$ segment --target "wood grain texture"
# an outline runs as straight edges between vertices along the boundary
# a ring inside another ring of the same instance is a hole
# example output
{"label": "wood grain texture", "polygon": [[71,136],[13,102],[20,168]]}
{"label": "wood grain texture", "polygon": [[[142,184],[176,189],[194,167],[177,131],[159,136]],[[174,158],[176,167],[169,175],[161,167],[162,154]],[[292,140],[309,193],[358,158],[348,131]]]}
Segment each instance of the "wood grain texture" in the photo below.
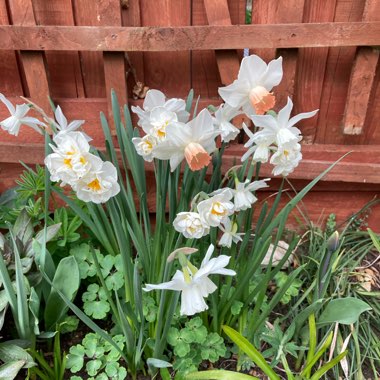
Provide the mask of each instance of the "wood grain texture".
{"label": "wood grain texture", "polygon": [[[224,50],[220,50],[215,52],[217,63],[222,84],[225,85],[231,84],[236,78],[239,71],[240,62],[236,51]],[[232,23],[227,0],[204,0],[206,13],[209,25],[232,25]]]}
{"label": "wood grain texture", "polygon": [[[19,71],[18,64],[15,51],[11,50],[7,51],[0,51],[0,90],[5,96],[24,95],[21,78]],[[2,1],[0,4],[0,25],[6,25],[10,23],[7,10],[6,1]]]}
{"label": "wood grain texture", "polygon": [[300,23],[269,25],[198,26],[188,27],[92,27],[78,26],[74,27],[64,26],[0,26],[0,50],[14,49],[18,50],[85,51],[145,51],[154,52],[165,51],[169,52],[190,50],[229,49],[242,49],[247,46],[278,48],[313,47],[352,46],[380,45],[380,22],[327,22],[325,23],[312,23],[304,24]]}
{"label": "wood grain texture", "polygon": [[[329,49],[328,58],[326,64],[325,77],[322,89],[322,93],[318,121],[318,126],[315,138],[315,143],[340,144],[346,144],[348,145],[360,143],[358,136],[348,136],[343,134],[342,121],[347,99],[348,89],[351,71],[356,52],[356,47],[333,47]],[[337,0],[334,22],[350,22],[355,23],[362,20],[364,1],[348,0]]]}
{"label": "wood grain texture", "polygon": [[[295,98],[295,113],[312,111],[320,108],[321,95],[325,73],[327,59],[329,50],[326,46],[325,48],[314,48],[300,49],[298,54],[297,73],[296,80],[298,84],[296,89]],[[323,0],[310,1],[305,3],[304,16],[303,18],[304,22],[328,22],[334,20],[336,5],[336,0],[331,0],[327,2]],[[318,121],[318,115],[310,120],[301,121],[298,125],[303,133],[303,142],[307,144],[313,143],[315,138]]]}
{"label": "wood grain texture", "polygon": [[[53,52],[47,51],[45,54],[50,83],[51,96],[54,98],[65,97],[84,97],[84,87],[79,57],[78,52]],[[74,18],[72,4],[72,0],[33,0],[34,13],[37,25],[61,25],[74,26]]]}
{"label": "wood grain texture", "polygon": [[[366,119],[368,108],[370,98],[374,91],[374,81],[377,65],[379,61],[379,49],[360,47],[357,52],[353,68],[352,69],[346,107],[343,122],[343,133],[350,135],[359,135],[363,133],[364,126]],[[380,2],[376,0],[366,0],[363,15],[363,21],[380,21]]]}
{"label": "wood grain texture", "polygon": [[[191,86],[191,79],[190,74],[191,70],[190,53],[187,49],[148,49],[153,52],[144,53],[144,71],[145,83],[151,88],[162,90],[168,97],[173,97],[186,96]],[[190,0],[182,0],[180,6],[176,0],[140,0],[141,12],[141,22],[143,26],[164,27],[174,27],[169,29],[174,30],[191,29],[191,4]],[[148,33],[143,36],[144,42],[150,45],[155,45],[161,37],[155,36]],[[161,35],[165,46],[171,46],[170,38],[168,35]],[[148,27],[138,30],[155,30],[157,29]],[[176,41],[177,48],[182,42]],[[149,51],[144,49],[133,49],[136,50]],[[170,50],[179,52],[165,52]],[[165,53],[158,52],[163,50]]]}
{"label": "wood grain texture", "polygon": [[[51,109],[49,104],[48,97],[50,93],[47,73],[47,69],[45,63],[45,55],[41,52],[24,52],[23,50],[20,54],[20,59],[23,67],[27,88],[26,95],[30,97],[35,102],[45,109],[49,114]],[[19,27],[35,27],[36,23],[33,8],[32,0],[12,0],[9,4],[9,9],[11,16],[12,23],[15,25],[22,25]]]}

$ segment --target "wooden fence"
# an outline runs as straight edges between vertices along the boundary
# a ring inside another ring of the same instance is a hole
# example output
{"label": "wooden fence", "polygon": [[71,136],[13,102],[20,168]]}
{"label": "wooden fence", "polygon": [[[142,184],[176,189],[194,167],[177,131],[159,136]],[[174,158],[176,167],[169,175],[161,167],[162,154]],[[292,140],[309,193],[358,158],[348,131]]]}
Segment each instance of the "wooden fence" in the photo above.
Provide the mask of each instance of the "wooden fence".
{"label": "wooden fence", "polygon": [[[86,119],[85,129],[98,145],[102,144],[99,111],[110,111],[109,99],[110,89],[115,88],[121,103],[140,104],[143,85],[164,91],[168,96],[185,97],[191,87],[200,96],[202,105],[219,104],[217,87],[231,82],[236,76],[244,48],[268,61],[282,54],[284,60],[284,80],[275,90],[278,108],[284,107],[287,95],[293,97],[296,113],[319,109],[318,116],[299,123],[304,139],[304,159],[293,175],[297,189],[349,150],[353,152],[306,199],[310,217],[316,220],[323,210],[336,212],[339,218],[344,218],[378,194],[380,185],[380,83],[379,78],[380,0],[253,0],[251,25],[246,25],[246,0],[0,0],[0,91],[16,103],[19,95],[29,97],[47,110],[48,106],[47,93],[62,107],[68,119]],[[25,127],[17,139],[0,131],[0,192],[11,185],[21,170],[19,160],[29,164],[43,163],[43,147],[41,138]],[[244,148],[238,143],[229,148],[230,156],[240,156]],[[372,224],[380,228],[380,214],[373,211]],[[6,109],[0,105],[0,121],[8,115]],[[265,175],[270,175],[270,167],[264,167]]]}

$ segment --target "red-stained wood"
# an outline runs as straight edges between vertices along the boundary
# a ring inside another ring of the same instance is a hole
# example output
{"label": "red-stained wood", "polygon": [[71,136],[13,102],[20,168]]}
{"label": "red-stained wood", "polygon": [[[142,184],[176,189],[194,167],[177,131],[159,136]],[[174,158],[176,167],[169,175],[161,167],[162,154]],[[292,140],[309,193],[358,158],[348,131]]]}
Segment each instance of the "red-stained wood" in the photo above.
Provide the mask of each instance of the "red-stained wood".
{"label": "red-stained wood", "polygon": [[[308,49],[300,49],[298,56],[297,74],[296,78],[297,84],[295,98],[296,104],[295,109],[295,113],[307,112],[320,108],[321,94],[325,75],[326,63],[328,55],[328,48],[310,48]],[[303,22],[328,22],[334,20],[336,5],[336,0],[331,0],[327,2],[323,0],[316,0],[314,1],[305,3],[304,15]],[[300,122],[299,125],[303,135],[303,141],[308,144],[313,143],[315,138],[316,131],[318,123],[318,116],[309,120]]]}
{"label": "red-stained wood", "polygon": [[[202,98],[207,98],[218,97],[218,93],[217,89],[222,86],[215,55],[215,51],[209,50],[205,50],[201,51],[191,51],[191,87],[194,91],[196,95]],[[207,25],[208,23],[204,0],[192,0],[192,26]]]}
{"label": "red-stained wood", "polygon": [[[342,121],[347,99],[348,88],[351,71],[356,52],[356,47],[334,47],[329,49],[324,82],[322,88],[322,93],[318,121],[318,126],[315,138],[315,143],[338,144],[345,144],[349,145],[359,143],[359,136],[348,136],[343,134]],[[364,1],[348,0],[338,0],[337,3],[334,22],[350,22],[355,23],[362,20]]]}
{"label": "red-stained wood", "polygon": [[[379,45],[380,41],[380,22],[323,22],[304,24],[300,23],[267,25],[242,25],[222,26],[144,27],[140,28],[128,27],[107,27],[29,26],[0,26],[0,50],[18,49],[22,50],[87,51],[124,51],[175,52],[182,51],[181,55],[188,54],[187,50],[207,50],[240,49],[251,46],[275,48],[316,47],[357,46]],[[175,60],[178,66],[182,60]],[[184,62],[188,68],[187,60]],[[187,78],[183,79],[188,82]]]}
{"label": "red-stained wood", "polygon": [[[23,95],[24,93],[23,89],[17,61],[15,51],[11,50],[7,51],[0,51],[0,92],[7,96]],[[2,1],[0,4],[0,25],[6,25],[10,23],[7,11],[6,2]]]}
{"label": "red-stained wood", "polygon": [[[144,53],[145,84],[151,88],[162,90],[168,97],[186,96],[191,86],[190,68],[191,70],[190,53],[184,49],[172,49],[173,50],[184,50],[180,52],[170,53],[152,52]],[[191,25],[191,4],[190,0],[182,0],[180,5],[177,0],[140,0],[141,14],[141,21],[143,26],[162,26],[181,27]],[[160,38],[159,36],[151,36],[149,33],[144,35],[143,40],[150,45],[155,45]],[[162,34],[161,37],[165,46],[172,45],[168,39],[168,35]],[[166,51],[171,49],[162,48],[154,50],[159,51]],[[174,45],[180,46],[181,42],[176,41]],[[135,49],[138,50],[146,50],[144,49]]]}
{"label": "red-stained wood", "polygon": [[[52,98],[66,97],[70,98],[84,97],[84,88],[79,57],[78,52],[53,52],[47,51],[45,54],[49,75],[51,94]],[[74,18],[71,0],[33,0],[34,13],[37,25],[59,25],[74,26]]]}
{"label": "red-stained wood", "polygon": [[[131,95],[131,89],[136,85],[136,81],[143,83],[145,82],[144,71],[144,61],[142,52],[128,52],[128,57],[132,67],[127,67],[128,73],[128,85],[129,95]],[[133,26],[137,27],[141,26],[141,9],[139,0],[129,0],[128,2],[124,2],[122,8],[122,26]]]}
{"label": "red-stained wood", "polygon": [[[227,85],[232,83],[236,78],[239,70],[240,64],[238,56],[236,51],[221,50],[215,52],[216,56],[217,63],[222,84]],[[232,25],[231,18],[229,11],[228,4],[227,0],[204,0],[205,8],[208,21],[209,25]]]}
{"label": "red-stained wood", "polygon": [[[85,97],[95,98],[106,97],[104,70],[102,49],[95,51],[87,51],[93,49],[85,49],[79,52],[85,93]],[[90,7],[88,2],[81,0],[72,0],[73,3],[74,17],[76,27],[72,30],[78,30],[78,26],[99,26],[101,19],[99,10],[99,6],[101,6],[101,0],[92,0]],[[82,49],[72,49],[77,51]]]}
{"label": "red-stained wood", "polygon": [[[114,90],[118,98],[121,110],[127,102],[127,93],[126,70],[124,52],[103,52],[104,67],[105,87],[106,91],[108,110],[108,120],[112,128],[112,132],[116,134],[115,129],[113,115],[111,93]],[[110,25],[121,26],[122,22],[121,17],[121,7],[120,0],[103,0],[99,2],[98,15],[101,25]]]}
{"label": "red-stained wood", "polygon": [[[369,102],[369,100],[374,91],[374,79],[379,58],[379,49],[361,47],[358,49],[351,75],[346,107],[343,122],[343,133],[350,135],[358,135],[363,133],[364,124],[366,119]],[[366,0],[363,15],[363,21],[380,21],[380,2],[377,0]]]}
{"label": "red-stained wood", "polygon": [[[380,148],[379,146],[357,146],[353,148],[353,152],[349,155],[332,170],[323,180],[326,181],[335,181],[380,184],[380,163],[375,154]],[[288,177],[296,179],[305,179],[312,180],[349,151],[346,147],[325,145],[317,146],[305,146],[303,149],[303,159],[297,169]],[[2,147],[0,153],[0,162],[5,162],[16,163],[20,161],[31,164],[43,163],[44,151],[42,144],[34,144],[16,143],[2,143]],[[245,150],[243,147],[234,145],[226,153],[222,167],[224,171],[228,170],[232,165],[236,165]],[[261,175],[265,177],[271,176],[272,167],[268,164],[262,165]],[[152,171],[154,169],[148,165]]]}
{"label": "red-stained wood", "polygon": [[[45,62],[45,58],[43,52],[34,52],[30,51],[26,52],[20,52],[20,57],[25,77],[27,88],[27,95],[35,102],[44,108],[50,114],[50,107],[48,99],[49,92],[49,86]],[[33,9],[33,5],[31,0],[14,0],[9,3],[9,9],[11,16],[11,20],[14,25],[27,26],[35,26],[36,24]]]}

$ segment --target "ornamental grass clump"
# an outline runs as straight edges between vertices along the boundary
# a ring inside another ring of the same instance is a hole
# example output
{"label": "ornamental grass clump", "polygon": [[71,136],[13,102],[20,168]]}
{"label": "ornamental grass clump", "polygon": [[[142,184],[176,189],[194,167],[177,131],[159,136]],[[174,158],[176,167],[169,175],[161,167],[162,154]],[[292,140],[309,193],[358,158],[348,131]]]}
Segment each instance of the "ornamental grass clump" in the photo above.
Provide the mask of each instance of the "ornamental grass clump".
{"label": "ornamental grass clump", "polygon": [[[55,107],[55,120],[34,104],[28,103],[14,107],[1,95],[0,99],[9,109],[11,116],[0,123],[1,128],[16,136],[22,124],[32,127],[45,135],[46,147],[45,168],[46,172],[45,207],[49,204],[50,195],[59,196],[81,220],[100,249],[101,256],[91,243],[84,254],[73,251],[71,258],[80,261],[82,281],[84,263],[91,263],[92,274],[97,280],[89,284],[83,296],[84,308],[76,306],[59,288],[55,290],[71,310],[120,356],[120,361],[134,379],[138,372],[153,372],[174,360],[179,370],[181,360],[169,348],[168,343],[174,347],[173,328],[187,326],[188,316],[200,314],[203,328],[219,342],[223,325],[236,326],[250,339],[264,328],[267,317],[279,303],[304,268],[298,266],[272,294],[272,299],[266,301],[265,294],[281,269],[288,261],[299,241],[297,236],[290,238],[281,258],[272,266],[273,255],[283,235],[288,214],[330,168],[324,172],[302,190],[281,209],[282,184],[270,207],[256,192],[268,186],[269,179],[260,179],[260,165],[269,162],[273,167],[273,175],[284,178],[296,168],[302,158],[301,145],[302,135],[296,124],[302,119],[313,117],[317,110],[290,117],[293,105],[290,99],[277,114],[272,109],[277,101],[272,89],[282,80],[282,58],[266,63],[256,55],[243,58],[237,81],[218,90],[224,101],[213,113],[206,109],[198,111],[198,102],[193,106],[193,92],[185,99],[169,99],[159,90],[149,90],[141,107],[131,107],[138,119],[135,129],[127,105],[122,116],[116,95],[112,92],[112,103],[116,140],[112,134],[105,116],[101,113],[101,122],[105,138],[105,150],[91,146],[91,139],[81,129],[84,122],[80,120],[68,121],[59,107]],[[254,123],[253,129],[246,124],[242,126],[249,139],[245,145],[248,149],[238,164],[225,171],[222,167],[223,157],[228,151],[228,144],[242,132],[231,120],[242,113]],[[147,205],[153,177],[155,181],[155,210]],[[107,317],[111,328],[104,330],[93,320]],[[25,116],[30,108],[40,113],[43,121]],[[216,361],[226,350],[222,349],[213,352],[212,361]],[[43,279],[51,283],[44,267],[40,266]],[[100,358],[96,370],[108,368]],[[116,344],[114,337],[123,336],[123,345]],[[111,282],[111,268],[118,274]],[[155,224],[151,222],[151,211],[155,211]],[[105,271],[105,261],[114,263]],[[96,302],[106,306],[106,310],[96,306]],[[74,359],[70,356],[70,366]]]}

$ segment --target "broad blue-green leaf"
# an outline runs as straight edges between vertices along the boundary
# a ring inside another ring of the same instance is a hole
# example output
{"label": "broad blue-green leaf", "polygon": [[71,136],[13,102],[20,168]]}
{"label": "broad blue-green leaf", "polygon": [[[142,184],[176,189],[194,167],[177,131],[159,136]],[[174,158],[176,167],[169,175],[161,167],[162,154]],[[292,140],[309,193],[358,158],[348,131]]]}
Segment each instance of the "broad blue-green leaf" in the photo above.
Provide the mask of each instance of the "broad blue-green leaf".
{"label": "broad blue-green leaf", "polygon": [[353,297],[348,297],[346,298],[335,299],[329,302],[324,310],[318,320],[319,325],[323,324],[327,324],[338,323],[348,325],[355,323],[363,312],[371,310],[371,308],[368,304],[361,300]]}
{"label": "broad blue-green leaf", "polygon": [[29,353],[24,349],[14,344],[8,342],[0,343],[0,359],[4,362],[8,362],[23,361],[23,368],[29,368],[35,366],[33,359]]}
{"label": "broad blue-green leaf", "polygon": [[48,298],[44,314],[46,327],[47,331],[55,330],[56,324],[62,320],[68,308],[64,300],[59,295],[56,290],[57,289],[61,291],[70,301],[73,300],[76,293],[79,287],[80,281],[80,277],[78,265],[74,257],[72,255],[61,260],[58,266],[52,282],[53,284],[50,294]]}
{"label": "broad blue-green leaf", "polygon": [[24,366],[25,362],[26,361],[20,360],[19,361],[15,361],[7,363],[1,366],[0,367],[0,379],[5,380],[14,380],[17,375],[20,369]]}
{"label": "broad blue-green leaf", "polygon": [[154,358],[148,358],[147,360],[147,364],[156,368],[166,368],[173,367],[171,366],[173,365],[166,361]]}

